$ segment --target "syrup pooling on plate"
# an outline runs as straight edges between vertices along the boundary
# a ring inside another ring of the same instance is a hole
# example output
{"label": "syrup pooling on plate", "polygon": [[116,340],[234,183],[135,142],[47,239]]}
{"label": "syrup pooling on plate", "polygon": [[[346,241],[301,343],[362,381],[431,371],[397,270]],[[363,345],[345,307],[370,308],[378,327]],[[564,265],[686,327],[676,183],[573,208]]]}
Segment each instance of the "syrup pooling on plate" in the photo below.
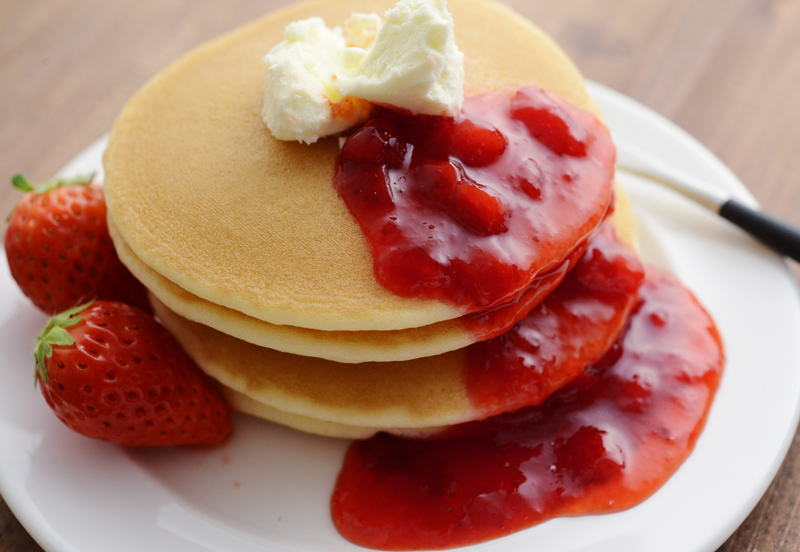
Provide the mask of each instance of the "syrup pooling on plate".
{"label": "syrup pooling on plate", "polygon": [[673,279],[648,268],[639,303],[622,338],[603,359],[540,405],[453,428],[447,438],[436,441],[414,441],[381,434],[367,441],[356,442],[349,448],[332,497],[332,517],[341,535],[357,544],[378,549],[434,549],[468,545],[502,536],[554,517],[617,511],[638,504],[655,492],[677,469],[694,447],[719,383],[724,359],[719,335],[711,319],[690,292]]}
{"label": "syrup pooling on plate", "polygon": [[594,116],[538,89],[524,88],[513,94],[493,93],[465,100],[460,117],[452,118],[413,116],[378,108],[374,117],[345,141],[336,167],[334,183],[372,245],[377,280],[397,295],[439,299],[455,306],[463,313],[485,310],[512,301],[537,278],[562,269],[574,249],[583,246],[605,217],[612,200],[611,185],[615,152],[607,130]]}
{"label": "syrup pooling on plate", "polygon": [[495,415],[525,406],[540,404],[555,391],[577,377],[591,364],[600,359],[620,336],[638,297],[638,290],[644,279],[644,268],[635,253],[617,239],[613,226],[607,222],[593,239],[585,253],[559,286],[525,317],[504,334],[472,345],[468,348],[467,390],[471,401],[487,416]]}

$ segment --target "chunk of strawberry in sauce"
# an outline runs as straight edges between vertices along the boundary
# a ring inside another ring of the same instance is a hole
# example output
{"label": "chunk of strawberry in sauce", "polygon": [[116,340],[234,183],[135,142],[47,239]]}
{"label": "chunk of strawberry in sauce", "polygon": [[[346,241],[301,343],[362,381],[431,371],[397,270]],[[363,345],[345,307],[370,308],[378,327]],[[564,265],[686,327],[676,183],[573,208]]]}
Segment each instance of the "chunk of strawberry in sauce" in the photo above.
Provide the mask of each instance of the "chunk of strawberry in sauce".
{"label": "chunk of strawberry in sauce", "polygon": [[407,145],[397,137],[397,127],[388,119],[373,119],[348,139],[345,143],[342,150],[342,156],[353,161],[386,165],[388,167],[401,167],[406,155]]}
{"label": "chunk of strawberry in sauce", "polygon": [[337,167],[336,172],[343,182],[342,191],[347,194],[350,202],[355,208],[378,215],[392,211],[394,207],[388,173],[385,165],[348,162]]}
{"label": "chunk of strawberry in sauce", "polygon": [[455,193],[455,189],[459,180],[458,169],[450,162],[441,161],[437,162],[429,162],[422,164],[415,168],[414,173],[417,184],[416,190],[425,201],[430,204],[445,207],[449,206]]}
{"label": "chunk of strawberry in sauce", "polygon": [[414,172],[417,182],[417,189],[422,197],[430,204],[449,210],[454,217],[467,228],[477,234],[486,236],[498,234],[508,231],[504,221],[505,210],[499,199],[486,191],[476,183],[468,181],[453,162],[429,162],[417,167]]}
{"label": "chunk of strawberry in sauce", "polygon": [[544,181],[544,173],[534,158],[526,158],[509,177],[510,182],[519,187],[526,195],[532,199],[539,199],[541,196],[541,188]]}
{"label": "chunk of strawberry in sauce", "polygon": [[612,255],[600,248],[591,248],[576,269],[575,276],[583,286],[601,293],[632,293],[639,289],[642,276],[640,272],[638,259],[630,255]]}
{"label": "chunk of strawberry in sauce", "polygon": [[493,127],[489,128],[486,124],[480,125],[469,119],[462,119],[453,125],[450,138],[450,153],[468,166],[476,167],[488,165],[498,160],[505,150],[507,145],[507,140],[500,131]]}
{"label": "chunk of strawberry in sauce", "polygon": [[585,485],[597,485],[619,477],[624,470],[624,461],[621,454],[613,449],[608,451],[603,438],[607,432],[590,425],[580,426],[577,431],[568,437],[558,437],[553,444],[553,450],[556,460],[555,464],[557,472],[564,472],[564,477],[569,477]]}
{"label": "chunk of strawberry in sauce", "polygon": [[587,141],[587,134],[585,130],[574,122],[560,105],[545,94],[534,94],[530,88],[523,88],[516,93],[512,101],[510,114],[512,118],[520,121],[526,126],[531,135],[549,148],[555,153],[575,157],[582,157],[586,155]]}

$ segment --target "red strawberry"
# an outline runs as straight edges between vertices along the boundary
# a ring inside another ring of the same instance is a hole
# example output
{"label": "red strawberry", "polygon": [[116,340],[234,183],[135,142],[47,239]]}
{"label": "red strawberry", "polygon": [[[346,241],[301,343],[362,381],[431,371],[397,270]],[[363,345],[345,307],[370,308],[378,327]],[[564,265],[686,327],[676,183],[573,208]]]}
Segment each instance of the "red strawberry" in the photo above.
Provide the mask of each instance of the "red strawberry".
{"label": "red strawberry", "polygon": [[79,303],[93,298],[124,301],[149,311],[145,288],[131,274],[119,259],[109,236],[106,220],[106,206],[101,184],[91,182],[92,176],[69,180],[54,180],[32,187],[23,176],[17,174],[12,181],[15,187],[27,193],[11,213],[5,239],[5,249],[12,275],[23,292],[39,308],[49,314],[60,312]]}
{"label": "red strawberry", "polygon": [[230,409],[210,380],[186,354],[170,333],[151,316],[134,307],[117,302],[99,301],[70,309],[52,318],[38,337],[35,353],[37,378],[47,403],[67,426],[83,435],[128,446],[164,446],[217,443],[229,434],[231,427]]}

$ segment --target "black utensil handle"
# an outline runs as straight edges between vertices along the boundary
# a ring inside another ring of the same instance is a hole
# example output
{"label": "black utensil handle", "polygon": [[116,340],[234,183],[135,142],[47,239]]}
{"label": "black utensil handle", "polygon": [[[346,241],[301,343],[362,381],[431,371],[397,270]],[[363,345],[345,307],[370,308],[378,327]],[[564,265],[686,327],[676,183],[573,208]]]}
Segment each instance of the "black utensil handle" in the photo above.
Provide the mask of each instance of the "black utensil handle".
{"label": "black utensil handle", "polygon": [[800,262],[800,229],[764,213],[746,206],[738,201],[732,199],[725,202],[721,207],[719,213],[722,217],[728,220],[778,252]]}

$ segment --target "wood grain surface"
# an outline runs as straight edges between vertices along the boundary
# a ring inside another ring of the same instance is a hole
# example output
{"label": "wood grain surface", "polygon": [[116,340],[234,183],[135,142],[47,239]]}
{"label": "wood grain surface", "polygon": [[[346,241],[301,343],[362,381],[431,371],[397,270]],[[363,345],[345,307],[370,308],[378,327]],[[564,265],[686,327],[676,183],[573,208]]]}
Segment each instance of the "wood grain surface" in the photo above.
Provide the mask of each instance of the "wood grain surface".
{"label": "wood grain surface", "polygon": [[[800,226],[800,0],[505,0],[510,5],[552,34],[590,78],[624,93],[677,123],[711,149],[750,189],[765,210]],[[163,66],[200,43],[288,2],[281,0],[114,0],[1,0],[0,5],[0,181],[22,171],[34,182],[46,179],[98,137],[106,133],[127,98]],[[719,550],[727,552],[800,550],[800,435],[796,438],[772,486],[741,526]],[[31,552],[41,550],[0,498],[0,552]],[[11,187],[0,183],[0,213],[8,213],[17,198]]]}

